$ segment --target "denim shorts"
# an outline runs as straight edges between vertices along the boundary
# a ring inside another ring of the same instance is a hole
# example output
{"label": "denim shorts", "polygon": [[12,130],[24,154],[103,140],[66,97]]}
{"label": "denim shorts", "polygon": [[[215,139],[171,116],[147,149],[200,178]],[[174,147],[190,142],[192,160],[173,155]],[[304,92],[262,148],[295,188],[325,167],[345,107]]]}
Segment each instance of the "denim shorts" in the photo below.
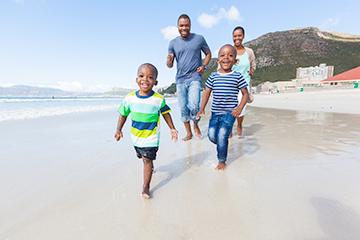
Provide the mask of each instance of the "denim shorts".
{"label": "denim shorts", "polygon": [[189,81],[191,82],[179,83],[177,85],[177,90],[178,104],[180,109],[181,117],[182,122],[187,122],[191,120],[195,122],[199,122],[199,119],[196,119],[196,116],[199,111],[200,96],[201,88],[201,82],[199,81]]}
{"label": "denim shorts", "polygon": [[138,158],[142,158],[143,157],[151,160],[155,160],[156,159],[156,155],[158,150],[158,147],[142,147],[144,148],[134,146],[136,153]]}

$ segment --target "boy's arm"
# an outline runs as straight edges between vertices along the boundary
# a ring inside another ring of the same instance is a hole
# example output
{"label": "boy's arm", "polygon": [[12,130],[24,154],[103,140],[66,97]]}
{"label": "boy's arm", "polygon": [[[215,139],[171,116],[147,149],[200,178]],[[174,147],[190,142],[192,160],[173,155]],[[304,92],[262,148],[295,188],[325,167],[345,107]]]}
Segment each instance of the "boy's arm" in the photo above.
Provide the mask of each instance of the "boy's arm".
{"label": "boy's arm", "polygon": [[249,94],[246,86],[245,88],[241,89],[242,95],[243,95],[240,103],[235,109],[231,112],[232,116],[236,117],[240,117],[239,116],[241,113],[245,105],[246,105]]}
{"label": "boy's arm", "polygon": [[204,93],[201,104],[200,109],[196,116],[196,119],[199,119],[200,117],[200,115],[205,115],[205,110],[204,110],[209,99],[210,95],[212,91],[213,90],[207,87],[206,88],[205,93]]}
{"label": "boy's arm", "polygon": [[177,142],[178,136],[178,132],[175,128],[171,117],[170,113],[165,113],[167,114],[163,114],[163,117],[168,126],[169,126],[171,135],[172,136],[172,140],[174,139],[175,142]]}
{"label": "boy's arm", "polygon": [[124,116],[120,114],[119,119],[118,118],[117,130],[114,137],[115,137],[116,141],[119,141],[121,137],[122,138],[123,138],[122,129],[126,121],[127,117],[128,116]]}

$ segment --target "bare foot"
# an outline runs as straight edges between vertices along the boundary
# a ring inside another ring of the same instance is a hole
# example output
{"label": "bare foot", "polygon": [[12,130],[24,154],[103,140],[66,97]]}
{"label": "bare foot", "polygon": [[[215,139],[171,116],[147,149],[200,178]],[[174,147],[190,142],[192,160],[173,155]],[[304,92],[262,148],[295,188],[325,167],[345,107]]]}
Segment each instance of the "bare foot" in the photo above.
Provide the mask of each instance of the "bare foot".
{"label": "bare foot", "polygon": [[182,140],[183,141],[187,141],[192,139],[193,137],[193,135],[191,134],[189,134],[185,136]]}
{"label": "bare foot", "polygon": [[195,135],[199,140],[202,136],[202,134],[200,128],[199,128],[197,123],[194,122],[194,131]]}
{"label": "bare foot", "polygon": [[242,136],[243,132],[242,128],[243,127],[239,126],[237,128],[237,136]]}
{"label": "bare foot", "polygon": [[150,199],[150,195],[149,188],[148,187],[144,187],[143,190],[142,195],[141,193],[141,197],[145,198],[146,199]]}
{"label": "bare foot", "polygon": [[226,163],[224,162],[220,162],[219,160],[219,163],[217,167],[214,169],[217,171],[224,171],[226,168]]}

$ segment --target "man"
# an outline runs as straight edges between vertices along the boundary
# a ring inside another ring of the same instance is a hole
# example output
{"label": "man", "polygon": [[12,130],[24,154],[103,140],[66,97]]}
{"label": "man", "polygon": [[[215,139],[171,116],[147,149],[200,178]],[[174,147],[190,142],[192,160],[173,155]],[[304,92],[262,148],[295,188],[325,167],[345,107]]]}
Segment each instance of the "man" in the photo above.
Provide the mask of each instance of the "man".
{"label": "man", "polygon": [[[172,68],[174,63],[175,58],[177,62],[177,69],[176,80],[178,101],[181,113],[181,119],[184,123],[187,134],[182,140],[185,141],[191,140],[193,136],[190,124],[191,119],[194,123],[194,132],[197,138],[201,138],[201,132],[198,126],[199,119],[195,119],[199,109],[202,75],[211,59],[211,51],[203,36],[194,33],[190,33],[191,23],[189,16],[183,13],[178,19],[178,29],[180,34],[181,35],[170,41],[166,65],[170,68]],[[206,55],[203,64],[201,57],[201,51]]]}

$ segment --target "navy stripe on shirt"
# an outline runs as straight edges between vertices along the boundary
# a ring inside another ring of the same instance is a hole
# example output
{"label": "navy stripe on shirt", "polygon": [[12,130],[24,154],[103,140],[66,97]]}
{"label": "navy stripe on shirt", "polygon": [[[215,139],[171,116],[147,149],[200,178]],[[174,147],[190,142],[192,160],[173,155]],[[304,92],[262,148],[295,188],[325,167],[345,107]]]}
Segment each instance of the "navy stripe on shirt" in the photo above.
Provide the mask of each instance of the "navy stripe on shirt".
{"label": "navy stripe on shirt", "polygon": [[137,129],[140,130],[148,130],[152,131],[156,126],[157,128],[157,122],[140,122],[132,120],[132,127]]}
{"label": "navy stripe on shirt", "polygon": [[230,112],[237,107],[238,103],[238,94],[240,90],[248,86],[244,78],[241,73],[235,71],[226,74],[222,74],[218,72],[212,73],[204,85],[212,90],[213,96],[213,102],[211,110],[213,113],[220,114],[224,114]]}

